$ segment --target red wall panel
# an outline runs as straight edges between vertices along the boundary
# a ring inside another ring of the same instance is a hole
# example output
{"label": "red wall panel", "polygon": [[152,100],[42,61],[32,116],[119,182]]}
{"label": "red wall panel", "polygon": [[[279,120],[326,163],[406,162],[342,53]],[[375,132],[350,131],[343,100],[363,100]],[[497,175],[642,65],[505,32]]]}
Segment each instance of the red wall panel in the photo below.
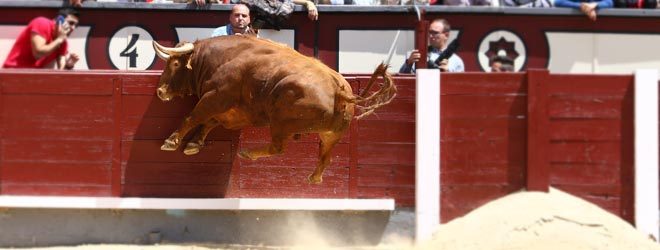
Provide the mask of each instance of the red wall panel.
{"label": "red wall panel", "polygon": [[634,162],[633,127],[633,102],[632,89],[634,80],[632,76],[566,75],[550,75],[547,84],[549,132],[548,156],[551,168],[549,184],[591,201],[629,221],[633,220],[633,175]]}

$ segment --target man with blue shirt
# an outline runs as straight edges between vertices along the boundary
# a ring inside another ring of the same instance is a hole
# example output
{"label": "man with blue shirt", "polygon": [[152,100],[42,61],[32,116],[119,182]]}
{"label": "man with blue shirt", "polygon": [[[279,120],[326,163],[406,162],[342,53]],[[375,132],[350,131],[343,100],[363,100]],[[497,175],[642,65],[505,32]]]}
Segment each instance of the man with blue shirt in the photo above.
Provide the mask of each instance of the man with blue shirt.
{"label": "man with blue shirt", "polygon": [[[434,19],[429,26],[429,46],[427,58],[428,65],[434,65],[435,60],[439,57],[440,53],[447,48],[450,31],[450,23],[444,19]],[[443,72],[464,72],[464,65],[462,59],[457,54],[453,54],[449,59],[442,60],[437,67]],[[415,63],[419,61],[421,56],[418,50],[413,50],[409,55],[405,62],[400,68],[399,73],[415,73]]]}
{"label": "man with blue shirt", "polygon": [[242,4],[237,4],[233,6],[229,19],[230,24],[217,28],[213,31],[212,36],[213,37],[229,35],[240,34],[244,34],[249,33],[250,29],[249,25],[251,21],[250,18],[250,10],[246,5]]}

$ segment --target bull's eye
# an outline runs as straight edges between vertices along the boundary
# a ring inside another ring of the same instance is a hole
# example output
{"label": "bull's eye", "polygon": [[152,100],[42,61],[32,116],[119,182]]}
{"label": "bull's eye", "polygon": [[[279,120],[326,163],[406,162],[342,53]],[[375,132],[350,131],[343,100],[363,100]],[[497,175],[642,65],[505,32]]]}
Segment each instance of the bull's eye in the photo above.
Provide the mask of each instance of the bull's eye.
{"label": "bull's eye", "polygon": [[179,62],[178,61],[174,61],[173,64],[174,67],[178,68],[179,66]]}

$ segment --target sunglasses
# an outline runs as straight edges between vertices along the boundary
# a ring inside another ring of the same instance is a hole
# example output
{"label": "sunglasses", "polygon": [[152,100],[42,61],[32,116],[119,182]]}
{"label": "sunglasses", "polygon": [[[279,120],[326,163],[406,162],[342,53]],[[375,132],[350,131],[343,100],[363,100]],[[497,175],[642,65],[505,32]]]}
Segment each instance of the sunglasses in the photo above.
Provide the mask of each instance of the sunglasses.
{"label": "sunglasses", "polygon": [[431,30],[430,29],[429,34],[433,36],[438,35],[443,33],[447,33],[446,32],[442,32]]}

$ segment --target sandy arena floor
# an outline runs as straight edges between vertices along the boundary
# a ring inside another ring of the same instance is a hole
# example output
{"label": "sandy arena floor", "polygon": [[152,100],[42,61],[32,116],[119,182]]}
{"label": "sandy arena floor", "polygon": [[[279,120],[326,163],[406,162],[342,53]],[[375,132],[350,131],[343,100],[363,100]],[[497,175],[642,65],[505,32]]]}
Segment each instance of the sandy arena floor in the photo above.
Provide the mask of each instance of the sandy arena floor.
{"label": "sandy arena floor", "polygon": [[[618,217],[588,202],[553,188],[549,193],[523,192],[512,194],[486,204],[463,217],[442,225],[432,241],[415,248],[410,245],[412,241],[411,237],[405,233],[398,235],[390,233],[384,236],[383,245],[366,247],[323,247],[323,239],[313,235],[302,235],[307,241],[300,245],[293,247],[248,246],[228,245],[215,246],[203,245],[169,245],[165,244],[148,246],[134,245],[87,245],[67,247],[30,248],[28,249],[51,250],[218,250],[222,249],[241,250],[273,250],[277,249],[296,250],[323,249],[346,250],[350,249],[363,250],[403,250],[408,249],[433,250],[437,249],[448,250],[553,250],[560,249],[583,250],[660,250],[660,245],[649,238]],[[404,232],[410,231],[408,227]]]}

